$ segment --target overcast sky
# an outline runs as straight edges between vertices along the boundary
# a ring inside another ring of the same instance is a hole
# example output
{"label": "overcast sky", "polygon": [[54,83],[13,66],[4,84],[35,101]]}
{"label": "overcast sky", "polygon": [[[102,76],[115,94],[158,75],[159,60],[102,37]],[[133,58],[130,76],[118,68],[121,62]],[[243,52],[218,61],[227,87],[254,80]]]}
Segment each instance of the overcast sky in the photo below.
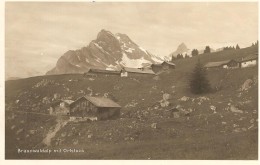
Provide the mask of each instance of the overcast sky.
{"label": "overcast sky", "polygon": [[238,43],[241,47],[245,47],[256,41],[258,37],[258,9],[257,3],[179,3],[92,3],[47,3],[31,2],[27,3],[17,2],[7,2],[5,11],[6,31],[6,76],[12,76],[23,77],[29,74],[34,75],[44,74],[48,70],[54,67],[59,57],[68,50],[74,50],[88,45],[90,41],[96,39],[97,34],[101,29],[105,29],[115,33],[125,33],[136,43],[154,54],[161,56],[167,55],[174,51],[180,43],[184,42],[190,49],[197,48],[201,48],[209,45],[215,49],[224,46],[234,45]]}

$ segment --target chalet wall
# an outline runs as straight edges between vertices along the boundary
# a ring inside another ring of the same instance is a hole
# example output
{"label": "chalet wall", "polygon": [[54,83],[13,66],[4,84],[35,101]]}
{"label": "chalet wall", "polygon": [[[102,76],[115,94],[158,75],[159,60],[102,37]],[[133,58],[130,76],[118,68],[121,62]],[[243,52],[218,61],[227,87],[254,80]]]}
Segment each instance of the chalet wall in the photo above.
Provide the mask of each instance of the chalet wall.
{"label": "chalet wall", "polygon": [[128,77],[128,72],[121,72],[121,77]]}
{"label": "chalet wall", "polygon": [[162,66],[152,66],[153,73],[154,71],[156,73],[161,71],[162,70]]}
{"label": "chalet wall", "polygon": [[87,100],[83,98],[79,100],[77,100],[77,102],[72,105],[74,106],[71,106],[70,113],[71,116],[82,117],[96,117],[97,111],[97,107],[95,107],[92,103]]}
{"label": "chalet wall", "polygon": [[258,63],[257,62],[256,60],[250,60],[252,61],[241,62],[241,68],[247,67],[254,66]]}
{"label": "chalet wall", "polygon": [[152,77],[156,75],[153,74],[148,74],[140,73],[130,72],[126,72],[128,73],[128,77]]}
{"label": "chalet wall", "polygon": [[98,120],[113,119],[118,118],[120,115],[120,108],[98,108],[98,115],[97,113]]}
{"label": "chalet wall", "polygon": [[101,108],[103,107],[97,107],[89,101],[83,98],[79,100],[76,101],[71,107],[70,112],[70,116],[75,117],[88,118],[92,118],[96,117],[99,120],[103,120],[107,119],[116,118],[120,116],[120,108],[111,108],[107,107]]}

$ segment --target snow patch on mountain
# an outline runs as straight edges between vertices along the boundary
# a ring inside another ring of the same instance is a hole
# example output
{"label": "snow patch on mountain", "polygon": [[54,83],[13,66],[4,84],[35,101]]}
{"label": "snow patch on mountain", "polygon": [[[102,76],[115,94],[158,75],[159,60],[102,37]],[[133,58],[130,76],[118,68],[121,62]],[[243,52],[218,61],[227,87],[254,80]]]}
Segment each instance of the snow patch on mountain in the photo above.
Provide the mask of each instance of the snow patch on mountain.
{"label": "snow patch on mountain", "polygon": [[134,68],[138,68],[144,66],[141,64],[148,63],[152,63],[149,61],[144,59],[144,57],[143,57],[139,59],[131,59],[126,55],[128,54],[123,53],[123,56],[121,61],[120,62],[121,65]]}
{"label": "snow patch on mountain", "polygon": [[120,69],[117,69],[121,67],[118,65],[113,65],[111,64],[107,66],[106,69],[107,70],[118,70]]}
{"label": "snow patch on mountain", "polygon": [[148,56],[148,53],[144,48],[140,47],[139,48],[139,49],[146,53]]}
{"label": "snow patch on mountain", "polygon": [[156,62],[156,63],[160,63],[164,61],[164,60],[158,57],[159,56],[151,55],[152,60]]}
{"label": "snow patch on mountain", "polygon": [[100,45],[94,42],[93,42],[96,47],[102,52],[106,54],[110,54],[108,52],[103,49]]}

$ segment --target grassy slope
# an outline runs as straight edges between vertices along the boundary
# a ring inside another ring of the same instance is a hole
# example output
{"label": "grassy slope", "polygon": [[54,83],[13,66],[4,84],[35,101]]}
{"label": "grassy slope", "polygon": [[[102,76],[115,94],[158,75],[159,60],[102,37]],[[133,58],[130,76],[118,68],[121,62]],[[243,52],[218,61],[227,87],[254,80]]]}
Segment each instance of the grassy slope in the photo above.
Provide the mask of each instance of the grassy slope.
{"label": "grassy slope", "polygon": [[[11,81],[6,81],[6,158],[12,158],[65,159],[149,159],[257,159],[257,115],[258,96],[257,91],[257,82],[246,92],[239,92],[238,90],[246,79],[257,79],[257,67],[231,70],[208,70],[208,76],[213,87],[217,87],[221,90],[205,95],[210,99],[199,105],[198,96],[189,93],[188,82],[189,76],[197,61],[198,57],[196,57],[176,61],[177,68],[173,71],[164,73],[159,76],[159,81],[147,77],[123,78],[112,76],[105,77],[101,76],[92,79],[86,78],[79,74],[36,77]],[[103,95],[108,92],[122,107],[122,118],[118,120],[76,124],[70,123],[59,131],[53,140],[51,148],[80,148],[85,149],[85,153],[69,154],[30,154],[24,155],[16,154],[16,148],[44,147],[39,144],[46,134],[55,124],[55,118],[49,116],[18,113],[12,111],[32,111],[40,113],[47,113],[48,104],[41,102],[45,96],[51,100],[56,92],[63,98],[70,97],[75,100],[79,96],[90,93],[89,88],[96,95]],[[256,52],[258,48],[246,48],[238,51],[234,50],[200,55],[200,59],[204,63],[211,61],[218,61],[245,56]],[[172,105],[180,105],[185,109],[193,108],[193,112],[189,118],[182,116],[178,119],[170,118],[167,111],[170,107],[162,108],[158,105],[163,93],[171,94],[170,101]],[[243,110],[244,114],[236,114],[226,110],[229,103],[238,107]],[[41,87],[32,88],[35,85],[44,79],[50,82]],[[184,102],[179,100],[183,96],[191,97],[189,101]],[[217,106],[215,115],[210,108],[211,105]],[[128,107],[128,103],[137,103],[136,107]],[[157,129],[150,128],[152,123],[157,123]],[[234,129],[243,129],[247,131],[234,132]],[[31,130],[38,130],[33,135]],[[60,140],[60,145],[55,143]],[[89,134],[94,137],[88,138]],[[20,102],[15,103],[16,99]]]}

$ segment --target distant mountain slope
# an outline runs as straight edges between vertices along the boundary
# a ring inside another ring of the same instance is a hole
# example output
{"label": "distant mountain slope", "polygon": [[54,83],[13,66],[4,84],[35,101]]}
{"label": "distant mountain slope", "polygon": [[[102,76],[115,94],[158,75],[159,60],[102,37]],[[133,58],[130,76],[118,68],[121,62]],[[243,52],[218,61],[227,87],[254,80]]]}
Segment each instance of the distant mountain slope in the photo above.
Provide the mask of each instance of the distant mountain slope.
{"label": "distant mountain slope", "polygon": [[[192,55],[191,56],[192,52],[192,49],[189,49],[186,45],[185,43],[181,43],[174,52],[165,57],[165,59],[170,60],[173,58],[171,57],[177,57],[178,54],[184,55],[182,56],[185,57],[187,55],[191,57]],[[202,48],[198,49],[199,53],[199,54],[203,54],[205,49],[206,48],[200,49]],[[212,48],[210,48],[211,50],[211,52],[214,52],[217,51]],[[222,49],[217,50],[220,51],[224,49]]]}
{"label": "distant mountain slope", "polygon": [[174,52],[170,54],[170,55],[166,57],[168,60],[168,57],[170,61],[171,60],[172,56],[177,57],[178,54],[182,54],[184,57],[186,54],[189,55],[191,54],[191,50],[183,43],[181,43]]}
{"label": "distant mountain slope", "polygon": [[46,73],[48,75],[53,74],[76,73],[81,73],[86,71],[90,68],[112,69],[116,69],[122,66],[138,68],[143,66],[143,64],[160,62],[162,59],[150,53],[135,43],[125,34],[118,33],[114,35],[110,32],[105,30],[101,30],[98,34],[96,40],[91,41],[87,47],[84,47],[78,50],[70,50],[68,51],[58,59],[56,66],[51,70]]}

